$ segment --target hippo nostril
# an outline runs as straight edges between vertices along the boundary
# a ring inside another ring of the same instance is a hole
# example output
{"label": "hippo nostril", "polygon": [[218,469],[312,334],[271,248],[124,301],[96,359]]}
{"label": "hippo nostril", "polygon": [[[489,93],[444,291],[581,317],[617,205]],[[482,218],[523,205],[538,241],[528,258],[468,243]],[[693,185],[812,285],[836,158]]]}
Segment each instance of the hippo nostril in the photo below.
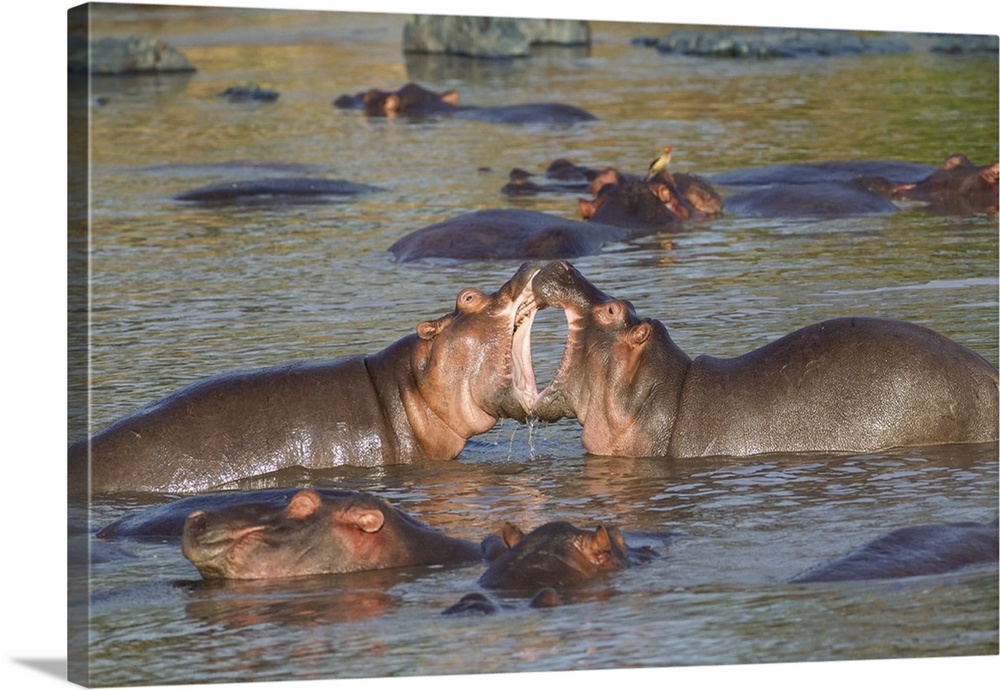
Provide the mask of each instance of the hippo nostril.
{"label": "hippo nostril", "polygon": [[205,511],[197,510],[189,514],[185,521],[185,529],[192,529],[200,531],[204,531],[207,525],[207,519]]}

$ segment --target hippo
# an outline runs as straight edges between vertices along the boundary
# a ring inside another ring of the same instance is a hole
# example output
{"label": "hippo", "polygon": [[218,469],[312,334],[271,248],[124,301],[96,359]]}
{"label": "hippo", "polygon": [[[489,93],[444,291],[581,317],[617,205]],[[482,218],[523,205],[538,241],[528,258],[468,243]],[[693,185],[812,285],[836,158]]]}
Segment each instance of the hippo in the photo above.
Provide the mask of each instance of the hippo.
{"label": "hippo", "polygon": [[581,529],[566,521],[557,521],[544,524],[525,535],[522,530],[510,523],[505,523],[500,534],[504,549],[489,554],[493,562],[478,580],[480,585],[489,589],[520,590],[574,586],[588,582],[604,572],[622,569],[652,560],[660,555],[649,547],[633,548],[628,546],[621,532],[616,528],[599,525],[592,531]]}
{"label": "hippo", "polygon": [[343,200],[350,197],[382,191],[380,187],[338,179],[331,179],[308,177],[278,177],[235,181],[210,185],[180,193],[174,196],[174,200],[209,205],[236,204],[249,202],[275,204],[306,203],[318,203]]}
{"label": "hippo", "polygon": [[546,193],[581,193],[587,190],[592,180],[598,175],[599,171],[585,166],[579,166],[566,159],[559,158],[552,162],[543,174],[546,182],[539,183],[532,180],[535,175],[520,168],[513,168],[508,175],[508,183],[501,188],[501,193],[510,196],[517,196],[536,195]]}
{"label": "hippo", "polygon": [[859,177],[849,181],[832,181],[817,183],[791,184],[777,184],[738,193],[727,197],[725,201],[727,211],[735,215],[772,218],[777,217],[830,218],[864,215],[889,214],[897,212],[899,208],[883,194],[878,192],[879,180]]}
{"label": "hippo", "polygon": [[594,115],[579,107],[561,103],[534,103],[497,106],[463,106],[458,104],[458,95],[456,91],[435,92],[413,83],[408,83],[396,91],[384,91],[373,89],[362,93],[341,95],[332,103],[336,108],[364,110],[365,115],[393,117],[399,116],[416,117],[439,116],[501,124],[569,124],[592,121],[597,119]]}
{"label": "hippo", "polygon": [[746,456],[763,453],[823,451],[868,452],[906,446],[997,441],[998,435],[998,377],[996,368],[975,352],[922,326],[894,320],[865,317],[837,318],[802,328],[745,355],[725,360],[704,355],[692,360],[671,339],[662,322],[638,316],[630,302],[610,298],[591,284],[568,262],[552,262],[536,275],[532,285],[537,300],[564,310],[569,324],[565,352],[549,386],[540,393],[530,413],[543,421],[575,416],[582,426],[582,444],[593,455],[690,458],[709,456]]}
{"label": "hippo", "polygon": [[92,492],[194,492],[290,466],[317,468],[345,465],[373,466],[425,459],[450,460],[459,454],[469,437],[490,430],[501,416],[523,420],[537,392],[530,362],[530,331],[536,310],[529,283],[539,267],[525,264],[497,291],[488,295],[470,287],[459,293],[454,311],[438,319],[420,323],[414,332],[372,355],[303,362],[224,374],[193,383],[69,446],[71,493],[84,494],[88,486]]}
{"label": "hippo", "polygon": [[368,493],[348,492],[344,495],[329,496],[310,489],[297,490],[280,508],[270,504],[241,503],[217,510],[194,510],[185,519],[181,540],[182,552],[195,566],[205,580],[224,579],[270,579],[385,569],[398,567],[476,562],[482,559],[481,547],[473,542],[449,537],[417,521],[385,500]]}
{"label": "hippo", "polygon": [[650,184],[640,179],[630,179],[620,175],[615,169],[608,169],[597,176],[588,188],[595,196],[594,200],[579,199],[579,209],[584,220],[611,225],[634,228],[664,229],[679,224],[682,219],[679,209],[681,205],[679,194],[672,194],[666,185],[661,185],[654,191]]}
{"label": "hippo", "polygon": [[818,184],[832,182],[849,182],[859,177],[868,178],[883,178],[897,184],[917,182],[934,172],[934,166],[903,161],[883,160],[855,161],[825,161],[771,165],[737,169],[708,176],[708,180],[713,186],[734,187],[757,187],[780,184]]}
{"label": "hippo", "polygon": [[417,230],[396,241],[389,249],[399,263],[423,259],[438,258],[462,260],[546,260],[560,258],[573,258],[597,253],[608,243],[627,241],[634,235],[628,229],[595,222],[591,223],[567,219],[541,212],[516,209],[485,209],[464,214]]}
{"label": "hippo", "polygon": [[231,102],[235,103],[244,102],[276,102],[281,95],[276,91],[268,89],[263,89],[254,83],[249,83],[245,85],[228,87],[217,95]]}
{"label": "hippo", "polygon": [[937,170],[918,182],[896,185],[891,192],[893,198],[917,200],[929,202],[931,208],[940,212],[965,214],[977,212],[987,212],[995,214],[998,212],[998,176],[1000,176],[1000,163],[977,167],[963,154],[957,153],[949,156]]}
{"label": "hippo", "polygon": [[988,523],[964,522],[919,525],[897,529],[873,540],[842,557],[810,569],[790,579],[793,583],[831,582],[899,578],[950,572],[976,565],[998,561],[998,519]]}
{"label": "hippo", "polygon": [[[456,603],[443,610],[441,615],[470,614],[494,614],[506,609],[516,609],[516,606],[497,602],[481,592],[474,592],[465,595]],[[550,608],[563,605],[563,601],[557,591],[550,587],[543,587],[534,594],[527,605],[532,608]]]}

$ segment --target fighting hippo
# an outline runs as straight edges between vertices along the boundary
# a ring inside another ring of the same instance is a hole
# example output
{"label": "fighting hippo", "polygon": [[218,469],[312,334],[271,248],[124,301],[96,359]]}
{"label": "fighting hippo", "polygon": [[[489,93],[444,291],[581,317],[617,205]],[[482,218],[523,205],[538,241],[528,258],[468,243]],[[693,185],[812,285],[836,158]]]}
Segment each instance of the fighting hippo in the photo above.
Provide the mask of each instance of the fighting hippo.
{"label": "fighting hippo", "polygon": [[565,352],[550,385],[541,393],[531,413],[544,420],[575,416],[582,426],[582,442],[587,451],[597,455],[692,457],[715,455],[743,456],[772,452],[825,451],[864,452],[903,446],[995,441],[998,437],[998,383],[997,370],[976,353],[924,327],[898,321],[864,317],[834,319],[800,329],[747,354],[727,360],[703,355],[692,360],[672,341],[662,322],[638,316],[630,303],[606,296],[566,262],[554,262],[537,274],[532,284],[537,299],[565,311],[569,325]]}
{"label": "fighting hippo", "polygon": [[342,200],[349,197],[381,191],[379,187],[337,179],[330,179],[310,177],[276,177],[228,182],[206,186],[180,193],[174,196],[174,200],[204,204],[212,204],[245,203],[250,202],[276,204],[311,203]]}
{"label": "fighting hippo", "polygon": [[918,525],[899,529],[877,538],[842,557],[811,569],[793,578],[790,582],[828,582],[896,578],[945,573],[980,564],[998,561],[998,520],[986,524],[969,522]]}
{"label": "fighting hippo", "polygon": [[399,263],[430,258],[442,258],[462,260],[539,260],[562,258],[572,258],[597,253],[608,243],[624,241],[631,238],[633,233],[624,228],[596,223],[571,220],[541,212],[516,209],[485,209],[464,214],[417,230],[396,241],[389,249]]}
{"label": "fighting hippo", "polygon": [[126,491],[191,492],[290,466],[317,468],[348,464],[371,466],[425,459],[456,458],[469,437],[489,430],[501,416],[523,420],[536,394],[530,355],[530,330],[536,310],[529,283],[538,268],[526,264],[496,292],[488,295],[470,287],[459,293],[454,311],[438,319],[420,323],[414,332],[373,355],[307,362],[225,374],[189,385],[69,447],[71,492],[84,493],[88,487],[93,493]]}
{"label": "fighting hippo", "polygon": [[483,558],[480,544],[449,537],[417,521],[385,500],[366,493],[348,492],[344,495],[325,495],[310,489],[296,491],[280,508],[267,503],[239,503],[216,511],[194,510],[184,521],[181,543],[183,553],[206,579],[265,579],[372,570],[409,566],[474,562]]}
{"label": "fighting hippo", "polygon": [[928,202],[933,210],[946,213],[998,212],[998,175],[1000,175],[1000,164],[996,163],[984,166],[975,166],[964,154],[958,153],[949,156],[940,167],[925,178],[917,182],[897,185],[892,189],[892,198],[918,200]]}
{"label": "fighting hippo", "polygon": [[363,110],[367,116],[407,117],[441,116],[503,124],[568,124],[597,120],[594,115],[579,107],[561,103],[534,103],[497,106],[463,106],[458,104],[458,95],[456,91],[435,92],[413,83],[408,83],[396,91],[383,91],[374,89],[352,95],[344,94],[335,99],[333,105],[338,108]]}

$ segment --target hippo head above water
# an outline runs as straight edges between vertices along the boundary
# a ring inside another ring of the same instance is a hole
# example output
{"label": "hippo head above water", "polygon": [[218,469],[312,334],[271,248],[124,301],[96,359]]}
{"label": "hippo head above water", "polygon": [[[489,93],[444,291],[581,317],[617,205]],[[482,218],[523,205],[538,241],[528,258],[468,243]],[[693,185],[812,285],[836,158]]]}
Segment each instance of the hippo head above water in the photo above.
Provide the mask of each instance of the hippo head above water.
{"label": "hippo head above water", "polygon": [[[424,389],[451,393],[424,398],[441,419],[456,420],[468,428],[454,429],[467,437],[490,430],[500,416],[525,421],[537,395],[530,350],[531,327],[538,308],[531,287],[531,280],[540,267],[526,263],[498,291],[488,295],[474,288],[466,288],[459,293],[454,311],[438,319],[419,323],[416,333],[424,342],[413,361],[419,362]],[[438,337],[446,331],[447,337]]]}
{"label": "hippo head above water", "polygon": [[806,326],[741,356],[726,359],[702,355],[692,360],[673,342],[662,322],[638,316],[631,303],[604,295],[567,262],[554,262],[535,275],[531,285],[537,301],[564,310],[569,325],[564,355],[548,387],[539,394],[531,413],[544,421],[575,416],[583,427],[581,439],[587,452],[599,455],[689,457],[717,455],[740,456],[780,452],[865,452],[909,446],[997,441],[998,381],[997,369],[976,353],[925,327],[900,321],[867,317],[844,317]]}
{"label": "hippo head above water", "polygon": [[446,536],[424,525],[383,499],[364,493],[349,493],[343,496],[325,496],[308,488],[294,494],[285,506],[277,508],[261,503],[242,503],[215,510],[194,510],[183,525],[182,549],[185,556],[194,564],[205,579],[266,579],[373,570],[397,567],[475,561],[481,557],[480,545]]}
{"label": "hippo head above water", "polygon": [[479,581],[482,586],[495,589],[536,589],[540,587],[560,587],[577,585],[590,581],[601,573],[626,568],[629,564],[625,540],[617,528],[599,525],[591,532],[562,521],[545,523],[526,535],[517,527],[509,523],[504,525],[500,535],[504,549],[495,555],[490,566]]}

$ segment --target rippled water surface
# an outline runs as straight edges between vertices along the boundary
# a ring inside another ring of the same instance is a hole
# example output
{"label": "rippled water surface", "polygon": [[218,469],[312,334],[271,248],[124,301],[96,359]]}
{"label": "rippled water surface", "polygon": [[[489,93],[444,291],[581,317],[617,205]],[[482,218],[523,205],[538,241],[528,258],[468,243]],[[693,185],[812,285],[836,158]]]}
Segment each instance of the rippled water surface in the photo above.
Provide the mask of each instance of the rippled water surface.
{"label": "rippled water surface", "polygon": [[[94,35],[158,35],[181,49],[199,69],[195,75],[94,79],[91,92],[108,100],[91,111],[91,412],[95,429],[193,380],[232,369],[375,351],[453,308],[455,295],[466,285],[492,291],[515,271],[517,262],[396,264],[386,248],[407,232],[470,210],[514,206],[578,217],[573,195],[511,201],[498,193],[512,167],[540,170],[555,158],[640,172],[660,145],[675,145],[674,170],[709,174],[754,165],[833,159],[897,159],[932,164],[959,150],[980,164],[997,160],[997,58],[928,54],[774,61],[726,61],[667,56],[629,44],[634,35],[665,35],[669,27],[597,23],[591,49],[549,49],[528,60],[484,64],[457,59],[404,58],[400,50],[401,16],[126,7],[95,13]],[[997,446],[916,449],[861,457],[816,455],[686,461],[589,457],[582,450],[575,422],[530,427],[507,422],[472,442],[457,461],[289,474],[244,486],[318,483],[377,492],[449,534],[478,540],[508,519],[528,528],[557,519],[681,533],[662,559],[567,595],[568,605],[552,610],[515,609],[491,617],[442,617],[439,612],[475,587],[480,568],[432,569],[209,587],[171,541],[112,543],[131,557],[95,564],[91,585],[90,682],[100,685],[543,670],[998,653],[997,567],[903,581],[824,585],[785,585],[795,574],[896,527],[929,522],[993,519],[998,512]],[[826,317],[849,314],[895,317],[924,324],[973,348],[996,365],[998,354],[997,220],[986,216],[942,219],[913,206],[893,216],[796,222],[724,217],[575,261],[596,285],[664,322],[687,353],[731,356]],[[332,98],[372,87],[396,88],[409,79],[438,90],[455,87],[468,104],[561,100],[585,107],[601,119],[584,125],[511,127],[464,121],[375,121],[331,107]],[[262,161],[384,187],[387,191],[340,204],[206,208],[179,204],[172,195],[198,186],[257,175]],[[534,329],[536,367],[542,380],[555,368],[565,331],[561,313],[541,312]],[[98,500],[92,508],[93,528],[164,497],[134,496]],[[282,93],[274,104],[230,104],[215,94],[251,80]]]}

